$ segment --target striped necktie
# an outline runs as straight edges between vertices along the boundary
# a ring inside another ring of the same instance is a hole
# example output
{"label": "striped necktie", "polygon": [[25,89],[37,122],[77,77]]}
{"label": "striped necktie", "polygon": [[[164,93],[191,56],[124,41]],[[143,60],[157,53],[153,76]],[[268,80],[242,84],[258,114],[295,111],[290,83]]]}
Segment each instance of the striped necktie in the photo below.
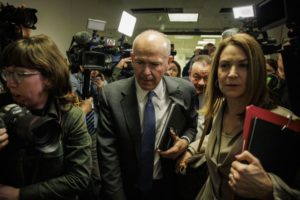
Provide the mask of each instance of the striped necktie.
{"label": "striped necktie", "polygon": [[88,131],[90,135],[93,135],[96,131],[94,123],[95,121],[94,119],[95,115],[94,117],[95,113],[93,109],[91,112],[90,110],[90,112],[86,114],[86,123]]}

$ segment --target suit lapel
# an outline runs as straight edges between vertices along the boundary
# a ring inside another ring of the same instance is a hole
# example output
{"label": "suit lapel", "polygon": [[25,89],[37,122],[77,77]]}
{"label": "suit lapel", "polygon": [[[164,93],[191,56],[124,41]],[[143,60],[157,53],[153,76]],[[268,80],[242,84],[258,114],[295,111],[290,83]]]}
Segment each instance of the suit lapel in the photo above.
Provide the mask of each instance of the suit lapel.
{"label": "suit lapel", "polygon": [[169,77],[167,76],[165,76],[164,79],[169,97],[172,101],[180,105],[186,109],[188,109],[188,104],[187,106],[186,98],[183,97],[183,94],[181,90],[179,90],[179,84],[175,81]]}
{"label": "suit lapel", "polygon": [[123,99],[121,99],[121,104],[124,116],[130,137],[132,138],[137,158],[139,157],[140,148],[141,144],[141,131],[139,115],[138,109],[138,105],[135,87],[134,78],[131,78],[131,80],[128,88],[122,92],[123,96]]}
{"label": "suit lapel", "polygon": [[[121,102],[122,109],[128,130],[129,134],[133,141],[137,158],[139,158],[141,145],[141,136],[142,138],[141,131],[140,120],[139,115],[137,98],[136,93],[135,83],[135,79],[131,77],[127,88],[122,92],[123,98],[122,97],[120,104]],[[187,110],[189,106],[185,97],[184,99],[182,91],[180,91],[178,83],[170,78],[171,77],[164,77],[164,79],[169,97],[172,101],[182,106]]]}

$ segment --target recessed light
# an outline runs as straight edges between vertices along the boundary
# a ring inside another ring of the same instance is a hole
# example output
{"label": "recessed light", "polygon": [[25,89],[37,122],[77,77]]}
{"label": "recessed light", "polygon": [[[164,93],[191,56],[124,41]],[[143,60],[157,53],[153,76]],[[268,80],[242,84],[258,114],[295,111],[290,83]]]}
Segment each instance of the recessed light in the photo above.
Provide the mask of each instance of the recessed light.
{"label": "recessed light", "polygon": [[170,21],[173,22],[197,22],[198,20],[198,13],[171,13],[173,14],[168,14],[169,18]]}

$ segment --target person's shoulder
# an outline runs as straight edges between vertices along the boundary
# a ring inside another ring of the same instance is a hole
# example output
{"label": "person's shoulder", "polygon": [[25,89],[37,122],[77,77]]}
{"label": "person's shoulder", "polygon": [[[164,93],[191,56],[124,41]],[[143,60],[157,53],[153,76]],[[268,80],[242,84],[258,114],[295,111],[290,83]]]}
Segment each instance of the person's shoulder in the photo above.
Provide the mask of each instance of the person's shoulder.
{"label": "person's shoulder", "polygon": [[82,111],[81,107],[72,105],[73,104],[68,104],[64,105],[61,113],[63,118],[66,118],[74,120],[76,118],[82,118],[84,114],[83,109]]}
{"label": "person's shoulder", "polygon": [[112,82],[104,86],[103,89],[108,92],[114,90],[122,91],[127,87],[134,81],[132,77],[131,78],[123,79]]}
{"label": "person's shoulder", "polygon": [[187,88],[194,88],[194,85],[188,80],[183,78],[175,77],[165,76],[165,79],[168,84],[173,84],[177,83],[180,87]]}
{"label": "person's shoulder", "polygon": [[271,112],[275,113],[279,115],[287,117],[288,116],[292,116],[293,119],[300,119],[300,117],[296,115],[290,110],[284,107],[280,106],[276,106],[275,108],[271,109]]}

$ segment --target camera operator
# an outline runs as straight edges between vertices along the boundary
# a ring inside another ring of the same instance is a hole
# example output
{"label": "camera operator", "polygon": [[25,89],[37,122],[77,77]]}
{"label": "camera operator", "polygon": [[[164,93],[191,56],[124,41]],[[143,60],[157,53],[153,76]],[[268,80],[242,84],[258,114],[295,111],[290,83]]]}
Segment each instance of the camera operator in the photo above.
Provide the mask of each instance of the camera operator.
{"label": "camera operator", "polygon": [[[40,151],[36,147],[35,143],[27,145],[26,140],[20,140],[20,143],[15,143],[19,135],[11,129],[8,123],[4,123],[8,129],[0,128],[0,198],[5,199],[20,199],[24,200],[29,199],[47,199],[51,200],[58,199],[75,199],[88,186],[90,179],[92,165],[91,150],[91,138],[88,133],[87,128],[83,119],[83,114],[82,110],[71,105],[67,99],[67,95],[71,90],[71,86],[69,80],[69,71],[68,66],[63,56],[54,42],[48,37],[44,35],[38,35],[28,38],[24,38],[10,44],[4,49],[2,57],[2,69],[1,74],[6,83],[9,92],[5,96],[10,94],[11,98],[10,103],[16,103],[29,110],[33,114],[37,116],[49,118],[55,121],[58,128],[50,126],[46,128],[37,130],[37,136],[43,136],[47,131],[50,136],[57,134],[59,135],[58,139],[55,143],[56,147],[50,151]],[[36,122],[32,122],[27,125],[30,126]],[[0,106],[7,108],[6,104]],[[11,115],[17,115],[17,113],[11,113]],[[25,129],[22,133],[27,134]],[[7,121],[11,123],[15,121]]]}
{"label": "camera operator", "polygon": [[[36,29],[35,25],[37,21],[37,18],[35,14],[38,10],[31,8],[26,8],[22,5],[16,8],[14,6],[7,4],[6,6],[1,3],[3,2],[0,2],[0,54],[4,48],[10,43],[21,38],[25,37],[29,37],[31,33],[31,30]],[[4,93],[5,91],[5,86],[4,82],[1,77],[0,80],[0,93]]]}
{"label": "camera operator", "polygon": [[132,60],[131,57],[124,57],[126,58],[121,58],[120,60],[114,68],[113,70],[112,77],[112,78],[114,81],[126,78],[129,78],[123,75],[125,74],[123,72],[127,70],[132,70],[128,68],[132,68],[131,64]]}
{"label": "camera operator", "polygon": [[[266,59],[267,80],[267,83],[270,95],[270,98],[277,104],[287,108],[290,108],[289,100],[288,95],[287,87],[285,79],[281,76],[279,74],[279,67],[276,60],[269,58],[270,59]],[[280,55],[279,53],[278,58]]]}

